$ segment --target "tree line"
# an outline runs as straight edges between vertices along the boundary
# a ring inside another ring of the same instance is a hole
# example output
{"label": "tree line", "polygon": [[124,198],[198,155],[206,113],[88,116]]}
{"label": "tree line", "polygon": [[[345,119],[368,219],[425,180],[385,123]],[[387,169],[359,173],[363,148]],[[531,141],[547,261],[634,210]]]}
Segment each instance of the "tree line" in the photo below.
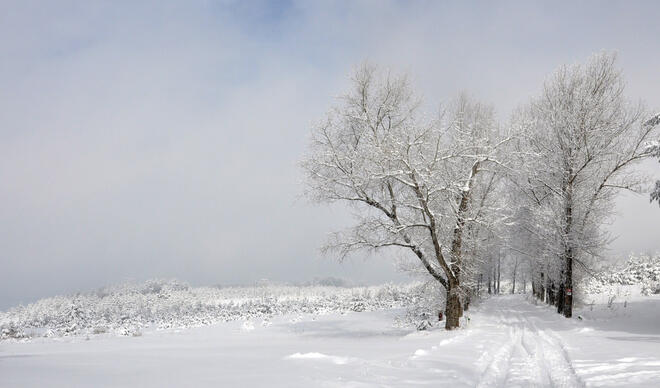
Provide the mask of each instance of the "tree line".
{"label": "tree line", "polygon": [[366,63],[351,74],[351,88],[332,106],[323,120],[313,128],[310,147],[302,163],[306,176],[306,195],[317,202],[345,202],[357,209],[354,225],[331,236],[324,249],[343,256],[360,249],[398,249],[415,258],[424,271],[446,289],[445,328],[457,328],[463,313],[486,279],[498,290],[502,258],[511,261],[515,272],[524,268],[536,296],[556,305],[559,313],[571,318],[576,275],[597,261],[610,238],[603,227],[613,215],[613,199],[622,190],[641,192],[647,179],[636,171],[635,164],[658,153],[657,130],[659,116],[651,117],[642,103],[634,103],[624,94],[625,84],[614,54],[598,53],[583,64],[561,67],[546,80],[539,94],[513,113],[507,123],[498,123],[492,106],[461,94],[430,117],[421,112],[422,101],[405,75],[394,75]]}

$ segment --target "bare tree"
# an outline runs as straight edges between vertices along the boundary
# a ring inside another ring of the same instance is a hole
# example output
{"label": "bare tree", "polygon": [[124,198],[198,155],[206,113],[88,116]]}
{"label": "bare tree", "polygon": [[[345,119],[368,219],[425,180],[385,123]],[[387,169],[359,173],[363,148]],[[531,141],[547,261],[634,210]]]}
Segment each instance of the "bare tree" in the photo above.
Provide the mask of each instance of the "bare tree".
{"label": "bare tree", "polygon": [[501,218],[493,181],[506,164],[504,149],[510,139],[500,134],[491,108],[461,97],[441,112],[437,120],[422,120],[418,111],[419,103],[405,77],[394,77],[380,72],[372,66],[364,65],[353,74],[351,89],[330,111],[324,121],[313,129],[311,151],[302,164],[307,176],[308,197],[318,201],[351,203],[357,210],[357,222],[351,229],[333,234],[326,247],[344,256],[357,249],[377,249],[385,247],[398,247],[412,253],[431,276],[444,287],[447,293],[446,308],[446,329],[458,328],[463,309],[462,300],[466,291],[464,285],[475,270],[476,254],[467,250],[479,230],[491,228]]}
{"label": "bare tree", "polygon": [[547,257],[559,259],[559,274],[545,273],[553,277],[550,284],[552,299],[556,300],[558,311],[568,317],[572,316],[574,264],[586,266],[589,259],[597,257],[609,239],[602,226],[613,213],[613,199],[619,190],[640,191],[643,180],[632,168],[636,163],[649,156],[647,144],[653,135],[656,124],[644,120],[646,114],[642,105],[630,103],[624,96],[624,83],[621,73],[615,66],[615,55],[597,54],[585,65],[561,67],[545,84],[541,96],[533,100],[519,124],[525,135],[524,150],[527,154],[526,166],[530,167],[525,182],[521,183],[530,198],[537,202],[538,212],[546,215],[550,228],[545,235]]}

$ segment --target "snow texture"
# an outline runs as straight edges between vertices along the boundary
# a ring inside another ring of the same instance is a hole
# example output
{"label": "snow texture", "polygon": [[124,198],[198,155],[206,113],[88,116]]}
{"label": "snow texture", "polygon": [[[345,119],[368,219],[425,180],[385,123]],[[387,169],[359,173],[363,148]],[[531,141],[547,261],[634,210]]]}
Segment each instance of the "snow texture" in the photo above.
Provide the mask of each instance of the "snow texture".
{"label": "snow texture", "polygon": [[[70,296],[60,296],[44,299],[29,305],[17,307],[0,313],[0,340],[25,340],[31,337],[51,337],[112,334],[127,336],[139,336],[145,328],[154,327],[161,329],[180,329],[238,320],[268,319],[274,316],[289,314],[321,314],[370,311],[397,308],[416,304],[426,289],[423,283],[359,287],[264,285],[251,287],[205,287],[193,288],[176,281],[163,281],[154,280],[141,284],[125,284],[104,288],[98,291]],[[249,331],[254,329],[246,322],[242,330]]]}
{"label": "snow texture", "polygon": [[638,256],[631,256],[625,263],[615,266],[606,266],[593,276],[586,280],[583,288],[585,293],[590,294],[601,294],[605,293],[611,295],[622,286],[627,286],[638,285],[642,294],[647,295],[660,293],[660,255],[651,256],[643,255]]}
{"label": "snow texture", "polygon": [[140,337],[91,336],[89,340],[76,336],[53,338],[36,338],[29,342],[4,341],[0,348],[0,386],[14,387],[127,386],[154,387],[184,386],[355,387],[388,386],[395,387],[426,386],[475,387],[593,387],[600,386],[652,387],[660,380],[660,354],[657,349],[660,338],[660,295],[634,296],[626,303],[588,305],[575,310],[581,318],[565,319],[548,306],[534,303],[523,295],[493,296],[465,313],[462,329],[450,331],[435,328],[425,331],[396,327],[391,324],[401,309],[364,312],[333,313],[320,316],[312,314],[273,316],[269,326],[259,325],[260,319],[251,319],[253,329],[245,332],[243,322],[224,322],[178,332],[146,329]]}

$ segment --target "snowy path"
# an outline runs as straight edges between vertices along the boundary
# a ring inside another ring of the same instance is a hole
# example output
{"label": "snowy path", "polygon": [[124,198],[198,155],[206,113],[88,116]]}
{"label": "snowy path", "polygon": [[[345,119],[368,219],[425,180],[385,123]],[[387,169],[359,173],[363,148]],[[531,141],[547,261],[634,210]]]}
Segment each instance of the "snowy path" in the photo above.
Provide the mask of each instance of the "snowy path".
{"label": "snowy path", "polygon": [[477,386],[482,387],[532,387],[536,386],[543,387],[547,386],[556,387],[578,387],[584,385],[574,370],[564,344],[559,337],[547,328],[543,330],[539,329],[537,324],[539,311],[531,304],[519,298],[499,297],[491,300],[484,308],[482,313],[492,317],[491,325],[485,324],[478,330],[486,330],[502,339],[501,343],[494,348],[498,351],[491,357],[485,351],[484,356],[488,361]]}
{"label": "snowy path", "polygon": [[[660,298],[651,299],[637,306],[632,303],[613,320],[587,319],[583,321],[563,319],[545,306],[532,304],[520,296],[502,296],[489,299],[467,314],[471,319],[467,327],[451,332],[440,330],[421,332],[393,328],[392,323],[396,311],[321,316],[279,317],[266,324],[257,321],[247,324],[236,322],[178,332],[147,331],[142,337],[130,338],[103,337],[36,340],[31,343],[0,343],[0,387],[49,387],[94,386],[98,387],[229,386],[309,387],[316,386],[364,387],[370,386],[533,387],[631,386],[638,387],[657,386],[660,376],[660,329],[657,323]],[[636,310],[656,313],[639,321]]]}

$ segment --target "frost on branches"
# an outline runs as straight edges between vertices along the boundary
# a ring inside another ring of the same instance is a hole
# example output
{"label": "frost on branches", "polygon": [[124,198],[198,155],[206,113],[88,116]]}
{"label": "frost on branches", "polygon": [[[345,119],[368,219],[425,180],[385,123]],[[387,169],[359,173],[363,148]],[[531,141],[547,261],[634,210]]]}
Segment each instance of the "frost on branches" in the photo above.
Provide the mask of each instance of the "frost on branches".
{"label": "frost on branches", "polygon": [[206,287],[192,288],[176,281],[151,280],[143,284],[124,284],[101,289],[97,291],[71,296],[59,296],[40,300],[26,306],[15,307],[6,312],[0,312],[0,339],[20,339],[32,336],[58,336],[104,334],[139,336],[143,328],[152,327],[161,329],[194,327],[235,320],[265,319],[275,315],[294,314],[318,314],[368,311],[406,307],[419,303],[421,287],[417,284],[358,287],[269,285],[250,287]]}
{"label": "frost on branches", "polygon": [[585,292],[591,294],[596,294],[607,292],[614,286],[639,286],[641,295],[660,294],[660,255],[652,256],[641,255],[639,256],[631,256],[625,263],[614,266],[607,266],[585,281]]}
{"label": "frost on branches", "polygon": [[[657,158],[660,163],[660,141],[652,141],[647,144],[646,152],[652,157]],[[660,180],[655,182],[655,185],[651,192],[650,197],[651,202],[657,201],[660,206]],[[653,118],[645,123],[645,125],[652,126],[658,125],[660,122],[660,113]]]}
{"label": "frost on branches", "polygon": [[326,119],[313,129],[310,151],[302,164],[307,176],[308,197],[321,202],[342,202],[354,205],[357,211],[356,223],[352,228],[335,234],[326,247],[343,256],[355,250],[394,247],[407,251],[446,291],[446,329],[458,328],[460,316],[469,299],[469,285],[476,275],[478,255],[470,250],[478,236],[493,228],[503,216],[497,193],[500,188],[500,178],[510,156],[507,151],[511,138],[498,128],[491,108],[462,96],[441,111],[437,119],[427,120],[419,112],[420,102],[405,77],[397,77],[380,72],[374,67],[365,64],[352,75],[352,87],[329,112]]}
{"label": "frost on branches", "polygon": [[540,96],[534,99],[514,121],[523,140],[520,145],[523,157],[521,173],[518,186],[524,194],[521,198],[527,202],[527,208],[544,223],[532,226],[535,248],[544,259],[537,269],[536,288],[568,318],[572,315],[574,276],[574,265],[587,268],[593,260],[598,259],[609,238],[603,227],[613,213],[615,196],[622,190],[639,192],[645,183],[645,178],[635,173],[634,166],[649,155],[648,143],[656,136],[655,130],[660,120],[657,116],[649,120],[644,107],[625,98],[623,74],[616,67],[616,56],[608,54],[597,54],[587,64],[561,67],[545,84]]}

